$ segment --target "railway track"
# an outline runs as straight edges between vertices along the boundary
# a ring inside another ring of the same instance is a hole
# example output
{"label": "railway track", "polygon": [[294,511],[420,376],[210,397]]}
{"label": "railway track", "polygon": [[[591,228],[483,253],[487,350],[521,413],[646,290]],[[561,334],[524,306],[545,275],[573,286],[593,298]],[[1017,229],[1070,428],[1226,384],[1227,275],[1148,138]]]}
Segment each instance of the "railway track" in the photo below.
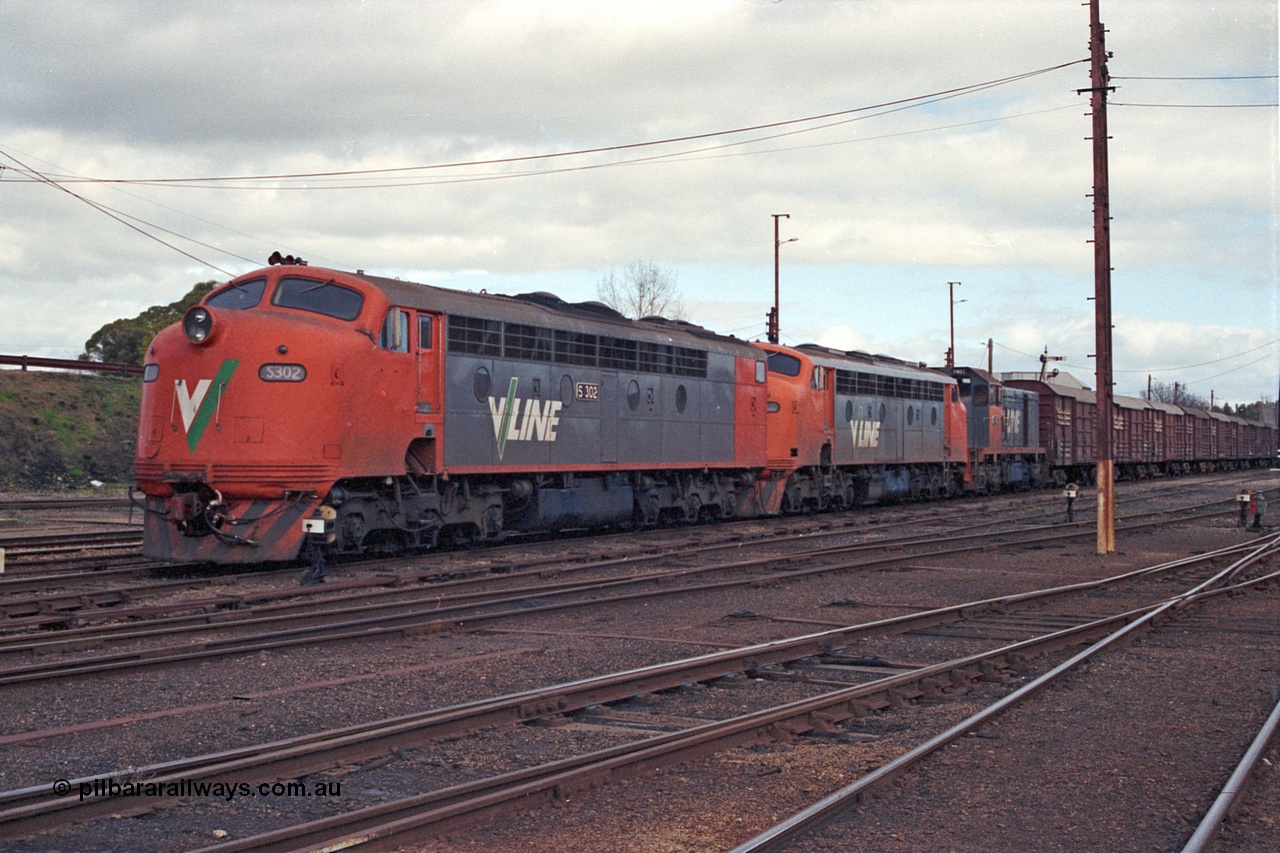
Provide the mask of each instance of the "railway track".
{"label": "railway track", "polygon": [[[1136,629],[1207,598],[1276,579],[1276,574],[1245,582],[1235,581],[1251,564],[1276,548],[1275,537],[1176,596],[1100,618],[1079,619],[1064,627],[1053,619],[1024,639],[930,665],[897,665],[869,662],[839,651],[860,639],[928,630],[934,626],[976,620],[1049,599],[1129,582],[1136,578],[1169,575],[1224,558],[1224,554],[1205,555],[1093,582],[980,601],[772,642],[357,726],[113,774],[116,780],[144,779],[151,783],[228,777],[270,780],[302,776],[339,764],[351,764],[476,729],[586,714],[607,722],[597,707],[700,682],[716,683],[746,675],[771,682],[800,683],[821,687],[821,693],[726,720],[700,725],[552,763],[520,770],[210,848],[217,851],[310,849],[318,845],[356,845],[428,830],[434,834],[513,805],[523,809],[563,792],[654,770],[712,750],[837,731],[848,721],[923,698],[939,699],[979,682],[1006,682],[1032,660],[1110,634],[1090,649],[1097,652]],[[0,826],[18,835],[120,811],[120,803],[108,797],[50,797],[46,786],[0,793]],[[1024,687],[942,741],[931,742],[911,760],[918,760],[1031,692]],[[854,798],[911,765],[899,759],[848,795]],[[808,818],[770,836],[785,840],[813,828]],[[833,671],[871,679],[859,684],[830,681]],[[67,780],[73,790],[105,775]]]}
{"label": "railway track", "polygon": [[[635,572],[637,565],[671,560],[671,552],[557,568],[559,576],[624,567],[631,573],[620,577],[549,580],[544,566],[522,574],[533,583],[511,588],[508,575],[501,578],[502,588],[492,588],[492,576],[447,581],[403,590],[390,578],[386,588],[355,590],[335,599],[278,602],[279,594],[263,594],[256,607],[205,612],[210,602],[192,603],[201,612],[160,616],[141,626],[128,623],[68,629],[34,639],[18,633],[0,637],[0,658],[36,656],[41,662],[0,666],[0,685],[89,675],[275,649],[388,635],[409,636],[477,628],[527,616],[734,587],[780,583],[829,573],[873,569],[910,561],[1005,545],[1054,542],[1090,534],[1076,525],[1012,525],[998,534],[988,527],[962,535],[952,535],[950,547],[938,548],[936,536],[901,537],[895,540],[790,550],[779,556],[754,557],[702,566]],[[1126,531],[1138,525],[1160,525],[1205,511],[1198,503],[1177,513],[1166,510],[1139,514],[1126,520]],[[131,643],[136,647],[72,660],[59,659],[65,653]],[[174,639],[198,634],[199,641],[137,646],[148,641]],[[121,618],[147,616],[149,608],[121,608]],[[704,546],[703,554],[741,547],[739,542]],[[855,555],[892,547],[892,555],[858,559]],[[238,596],[213,601],[220,608],[245,604]],[[807,533],[797,539],[809,543],[821,535]],[[717,581],[709,575],[741,574]],[[682,560],[693,555],[690,549],[679,550]]]}
{"label": "railway track", "polygon": [[62,497],[60,498],[31,498],[0,500],[0,512],[42,512],[92,508],[97,509],[128,509],[132,501],[126,497],[115,498],[105,497]]}
{"label": "railway track", "polygon": [[[755,696],[758,689],[749,685],[789,684],[793,689],[844,690],[864,685],[840,682],[861,677],[869,682],[921,672],[926,667],[938,663],[931,657],[920,659],[911,655],[884,654],[877,656],[855,651],[855,645],[877,635],[875,632],[853,637],[850,640],[830,639],[811,653],[768,663],[749,656],[738,669],[726,666],[709,676],[704,671],[702,677],[682,677],[678,672],[670,671],[661,674],[667,680],[644,687],[619,686],[616,695],[624,698],[610,700],[606,706],[586,694],[580,707],[571,700],[566,706],[558,698],[555,689],[544,686],[508,696],[522,695],[527,700],[514,709],[489,708],[496,722],[480,722],[476,728],[460,719],[437,720],[439,726],[434,732],[425,727],[422,731],[429,733],[419,736],[412,726],[399,726],[408,722],[408,715],[306,734],[280,741],[269,741],[257,747],[227,750],[217,754],[227,758],[229,764],[222,765],[222,773],[235,775],[238,779],[296,779],[308,772],[341,776],[353,772],[353,767],[372,767],[391,759],[395,763],[404,751],[427,743],[440,743],[440,740],[466,736],[466,732],[519,730],[530,730],[528,725],[545,724],[548,731],[556,731],[563,724],[575,728],[586,727],[589,730],[611,732],[657,732],[663,730],[686,730],[706,724],[706,720],[694,719],[702,714],[689,715],[689,718],[682,720],[679,715],[661,711],[667,696],[682,694],[693,686],[711,684],[710,695]],[[437,554],[430,556],[438,573],[433,578],[435,584],[458,582],[451,593],[459,597],[448,605],[465,603],[466,596],[498,595],[494,621],[485,622],[484,602],[470,601],[477,609],[471,616],[461,612],[463,619],[448,621],[452,614],[445,614],[445,618],[410,627],[364,634],[368,640],[377,640],[379,636],[430,636],[437,630],[467,631],[477,627],[494,636],[504,636],[518,641],[525,637],[545,636],[583,636],[583,628],[588,636],[592,630],[601,631],[593,624],[590,607],[608,609],[626,605],[628,601],[637,603],[637,611],[643,603],[652,599],[647,590],[633,588],[629,594],[600,597],[589,602],[543,600],[545,610],[532,598],[533,591],[553,592],[548,586],[562,581],[569,585],[563,591],[565,599],[581,594],[593,595],[585,590],[588,585],[593,562],[599,562],[600,552],[612,552],[612,559],[619,561],[615,566],[598,567],[601,572],[618,575],[640,563],[631,554],[634,540],[627,537],[597,537],[590,540],[578,540],[583,550],[597,553],[569,555],[568,563],[563,556],[521,560],[515,552],[526,546],[485,549],[470,554],[459,554],[455,563],[454,555]],[[752,577],[757,587],[777,590],[781,584],[832,571],[826,564],[866,562],[858,552],[823,554],[822,537],[851,539],[854,532],[833,521],[842,520],[833,515],[809,520],[789,519],[790,523],[804,525],[807,529],[793,534],[797,536],[791,543],[772,536],[765,530],[763,543],[753,530],[748,536],[728,527],[688,529],[687,535],[684,531],[665,531],[660,536],[647,537],[649,539],[680,537],[660,551],[645,555],[652,563],[666,564],[663,568],[672,572],[673,567],[669,564],[678,559],[683,564],[675,570],[677,582],[654,571],[654,585],[677,583],[680,576],[697,577],[696,571],[703,567],[685,564],[694,560],[694,542],[709,535],[721,541],[705,544],[726,552],[742,549],[758,552],[762,544],[774,541],[780,549],[791,549],[781,556],[797,558],[795,562],[781,567],[781,581],[774,579],[775,573],[768,566],[721,569],[731,573],[726,577],[703,576],[716,582],[704,585],[701,581],[691,582],[684,593],[714,592],[731,588],[750,588]],[[907,628],[905,624],[889,623],[888,620],[876,620],[888,624],[884,636],[909,636],[944,644],[982,643],[985,646],[1003,648],[1028,639],[1057,632],[1093,619],[1080,618],[1089,614],[1034,612],[1033,608],[1040,606],[1033,603],[1006,603],[1007,596],[970,602],[970,605],[981,605],[983,601],[993,602],[989,607],[973,606],[968,612],[962,611],[953,618]],[[889,686],[881,695],[853,696],[855,712],[870,711],[876,718],[880,713],[877,709],[888,711],[921,699],[922,705],[950,701],[950,691],[985,692],[1001,688],[1001,683],[1007,679],[1021,680],[1030,669],[1025,660],[1033,654],[1031,651],[1015,653],[1014,659],[979,661],[961,669],[970,674],[960,679],[944,678],[921,687],[910,685]],[[968,507],[964,503],[926,505],[913,508],[910,518],[899,518],[900,513],[894,509],[857,514],[858,533],[862,535],[861,546],[893,549],[912,546],[911,541],[952,535],[954,526],[965,522]],[[224,600],[220,596],[203,596],[205,606],[225,608],[228,613],[257,606],[258,601],[270,609],[302,594],[312,599],[312,606],[322,606],[333,610],[350,609],[348,599],[338,597],[349,593],[401,593],[409,591],[389,585],[385,590],[378,588],[383,583],[410,583],[404,580],[391,581],[391,575],[351,578],[352,586],[344,588],[347,580],[329,585],[329,588],[260,590],[255,588],[237,590]],[[775,722],[755,732],[746,730],[727,737],[725,743],[767,743],[771,739],[824,742],[828,738],[847,738],[850,724],[832,716],[824,709],[796,717],[797,723]],[[412,833],[426,831],[429,834],[451,825],[449,821],[455,819],[442,815],[440,823],[433,818],[423,823],[422,812],[445,809],[448,813],[459,815],[458,820],[465,820],[461,815],[469,813],[461,804],[466,798],[480,795],[480,791],[451,791],[450,796],[459,795],[460,799],[426,801],[407,805],[408,810],[393,818],[391,812],[364,815],[370,821],[345,831],[364,840],[364,835],[379,836],[384,831],[376,828],[390,821]],[[527,796],[510,800],[513,803],[529,805],[544,797],[570,796],[598,784],[597,771],[611,778],[626,778],[631,759],[618,752],[610,759],[619,763],[595,770],[583,769],[579,782],[571,775],[549,784],[550,777],[536,773],[541,764],[534,764],[516,771],[524,774],[520,781]],[[42,730],[14,731],[11,734],[0,736],[0,746],[25,744],[38,749],[44,748],[42,742],[47,738],[75,737],[76,732],[111,731],[114,727],[131,725],[149,717],[180,715],[196,711],[200,706],[192,706],[187,712],[180,707],[159,708],[148,714],[122,715],[119,718],[91,719],[78,725],[50,727]],[[163,598],[168,595],[164,585],[170,581],[149,581],[136,585],[136,599],[106,606],[93,602],[79,604],[85,626],[102,618],[132,619],[144,627],[170,605],[162,600],[153,615],[138,609],[153,606],[139,602],[149,596]],[[1047,538],[1037,543],[1035,531],[1027,529],[1043,525],[1036,523],[1056,516],[1061,512],[1061,500],[1031,500],[1030,510],[1009,521],[1008,528],[1020,528],[1031,535],[1016,541],[1023,544],[1015,547],[1044,548],[1047,543],[1065,540]],[[15,835],[22,827],[43,826],[58,831],[61,840],[68,821],[91,817],[94,811],[81,812],[77,806],[63,816],[43,816],[38,811],[19,818],[17,823],[0,823],[0,835],[8,836],[11,828]],[[747,634],[746,626],[759,625],[755,633],[769,635],[767,624],[807,623],[812,626],[835,624],[802,619],[791,619],[785,611],[776,616],[755,614],[758,618],[753,622],[750,618],[743,619],[744,631],[725,631],[726,634]],[[110,694],[116,679],[105,674],[56,688],[57,695],[93,696],[94,684],[103,687]],[[164,762],[163,765],[131,769],[119,779],[163,778],[159,774],[171,769],[174,774],[183,774],[186,769],[179,758]],[[575,610],[583,611],[585,623],[571,629],[572,633],[555,631],[553,626],[545,624],[552,616]],[[306,741],[333,732],[342,743],[326,756],[311,758]],[[974,530],[975,545],[985,537],[989,538],[982,550],[1001,547],[1000,528],[994,525]],[[930,558],[931,554],[913,554],[907,551],[891,551],[889,559],[901,558],[901,562],[888,562],[879,567],[883,571],[893,565],[909,566]],[[252,753],[261,746],[279,745],[281,753],[260,766],[266,769],[260,773]],[[1198,504],[1199,509],[1187,509],[1187,517],[1234,511],[1234,505],[1215,502],[1209,506]],[[1142,507],[1153,514],[1144,522],[1156,526],[1179,519],[1180,516],[1168,514],[1167,509]],[[648,771],[643,769],[652,762],[652,767],[668,760],[655,754],[637,759],[636,771],[640,776]],[[20,615],[15,611],[10,629],[31,630],[36,623],[28,623],[26,629],[18,628],[17,622],[33,616],[57,617],[57,613]],[[502,783],[482,795],[496,808],[506,808],[495,804],[504,797]],[[152,675],[122,679],[119,684],[157,684],[157,679]],[[727,652],[741,651],[737,646],[703,641],[701,644]],[[34,801],[45,799],[50,793],[47,785],[32,787]],[[508,600],[503,604],[503,590],[486,589],[491,583],[517,585],[514,590],[505,591]],[[101,814],[114,814],[122,812],[119,800],[114,805],[109,802],[101,807]],[[371,734],[367,741],[361,732],[382,723],[390,724],[380,734]],[[1074,536],[1091,537],[1086,521],[1077,522]],[[183,588],[181,585],[218,579],[201,578],[172,581],[173,589]],[[255,586],[258,578],[279,578],[279,574],[245,575],[243,579]],[[1189,566],[1168,567],[1168,571],[1181,575],[1200,571]],[[1185,629],[1213,631],[1210,625],[1196,629],[1196,620],[1180,620]],[[138,644],[163,643],[163,639],[134,638],[123,642]],[[1069,527],[1061,524],[1044,533],[1071,535]],[[438,648],[439,641],[432,639],[430,647],[422,640],[413,641],[416,648]],[[1096,603],[1103,599],[1082,589],[1076,594]],[[313,645],[307,641],[282,646],[264,646],[263,648],[289,648],[294,644],[302,649]],[[38,685],[17,695],[37,695],[46,689]],[[239,692],[234,699],[221,700],[232,710],[241,700]],[[336,826],[317,827],[318,832],[337,833],[343,830]],[[117,672],[125,673],[150,665],[142,661],[135,667],[125,666]],[[427,789],[443,790],[458,787],[450,784],[430,785]],[[1149,498],[1134,495],[1133,503],[1128,505],[1138,507]],[[386,844],[397,844],[402,835],[388,834]],[[185,678],[183,674],[164,676],[159,679],[162,684],[172,678]],[[270,691],[246,692],[245,698],[256,695],[267,696]],[[894,574],[906,568],[883,574],[884,578],[908,577]],[[648,700],[641,697],[654,696],[652,701],[659,710],[651,711]],[[60,631],[48,631],[61,639],[72,639]],[[377,678],[378,673],[360,673],[359,678]],[[960,666],[957,656],[941,662]],[[813,553],[799,557],[801,544]],[[458,657],[452,663],[465,666],[466,657]],[[1169,581],[1157,581],[1151,590],[1159,593],[1160,585]],[[85,776],[75,782],[102,777],[103,774]],[[501,654],[521,654],[520,649],[509,649]],[[145,809],[162,803],[148,799]],[[571,585],[580,581],[584,589],[575,591]],[[625,579],[635,585],[644,582],[639,578]],[[920,533],[921,536],[905,535],[900,528],[907,527],[907,533]],[[688,756],[669,759],[676,762],[688,761]],[[454,648],[454,640],[444,640],[447,648]],[[410,829],[410,825],[422,824],[426,829]],[[608,578],[616,583],[625,580],[619,576]],[[470,702],[455,704],[451,708],[469,706]],[[616,632],[623,639],[628,633],[624,629]],[[69,611],[60,615],[73,618],[76,614]],[[802,559],[816,561],[815,565],[799,562]],[[1131,580],[1127,585],[1145,588],[1141,582],[1135,585]],[[381,571],[383,566],[371,565],[368,568]],[[66,606],[75,607],[70,599],[64,599]],[[1242,624],[1241,630],[1259,630]],[[395,571],[397,575],[404,575],[403,566]],[[1047,652],[1050,655],[1066,654],[1064,651]],[[814,574],[803,573],[800,569],[812,569]],[[743,610],[742,617],[751,617],[753,614]],[[816,631],[812,636],[822,636],[826,631]],[[262,656],[262,660],[273,660],[276,656]],[[1034,559],[1034,552],[1020,551]],[[949,561],[934,559],[945,567]],[[31,748],[18,749],[17,752],[32,752]],[[633,641],[645,641],[644,638],[632,636]],[[65,846],[78,846],[72,839]],[[1212,488],[1206,489],[1210,495],[1216,494]],[[729,625],[730,617],[720,617]],[[302,611],[296,611],[295,616],[302,618]],[[211,775],[200,778],[214,779],[219,777]],[[848,720],[862,719],[856,714]],[[80,639],[91,640],[87,633]],[[653,642],[661,642],[662,638],[654,637]],[[190,774],[173,778],[191,778]],[[1071,600],[1071,593],[1061,600]],[[193,661],[207,658],[189,657]],[[871,537],[878,537],[878,541],[870,542]],[[1128,609],[1138,612],[1137,605]],[[733,577],[734,572],[746,577]],[[524,653],[531,653],[534,649],[525,649]],[[674,731],[664,731],[664,734],[675,734]],[[17,849],[38,849],[19,846]],[[574,769],[562,767],[567,773]],[[851,627],[841,623],[841,629]],[[641,634],[633,628],[631,634]],[[1226,558],[1217,554],[1218,561]],[[678,589],[665,594],[676,594]],[[448,561],[451,565],[438,565]],[[675,637],[669,637],[666,641],[673,641]],[[321,637],[319,642],[329,642]],[[688,640],[696,646],[699,642]],[[184,671],[194,673],[194,668]],[[719,631],[710,632],[714,637]],[[270,761],[279,760],[274,766]],[[286,689],[300,689],[300,686]]]}
{"label": "railway track", "polygon": [[[87,572],[79,570],[82,561],[101,562],[100,555],[79,560],[71,556],[86,551],[134,552],[141,544],[141,530],[135,526],[121,528],[118,524],[114,530],[66,531],[0,535],[0,548],[5,552],[10,575],[18,574],[66,572],[71,583],[79,576],[98,582],[100,574],[92,564]],[[36,498],[0,501],[0,511],[23,514],[57,512],[69,509],[130,507],[129,498]],[[887,523],[878,521],[874,526],[883,529],[939,521],[951,516],[961,523],[972,513],[961,501],[942,504],[916,504],[909,520]],[[1176,489],[1185,492],[1188,480],[1180,479],[1143,481],[1125,484],[1127,493],[1117,498],[1117,505],[1158,499],[1160,492]],[[1035,501],[1029,509],[1024,499],[1013,505],[1008,496],[983,497],[988,508],[984,512],[1001,513],[1009,506],[1020,512],[1036,512],[1047,515],[1063,511],[1061,500],[1048,497]],[[817,526],[852,528],[865,524],[864,514],[858,512],[818,516]],[[1198,478],[1198,488],[1210,494],[1222,482],[1237,484],[1255,472],[1232,472],[1228,474],[1204,475]],[[533,535],[516,539],[512,544],[487,546],[486,551],[499,554],[505,550],[526,548],[529,542],[546,538]],[[139,565],[164,570],[182,566],[149,561],[124,553],[122,559],[131,559]],[[1081,521],[1087,521],[1094,512],[1083,497],[1075,513]],[[588,538],[633,537],[634,533],[596,534]],[[721,526],[731,529],[737,525],[757,522],[729,522]],[[771,520],[785,525],[796,519],[792,517]],[[375,559],[364,561],[374,567],[387,560]],[[111,522],[96,520],[78,522],[82,524],[106,524]],[[553,538],[575,535],[573,531],[566,531]],[[6,589],[0,578],[0,595]],[[584,536],[592,531],[576,531]]]}
{"label": "railway track", "polygon": [[[939,735],[931,739],[734,848],[730,853],[778,853],[792,848],[792,844],[830,821],[841,812],[861,803],[869,796],[957,739],[994,719],[1019,703],[1128,640],[1137,632],[1155,629],[1158,623],[1208,599],[1279,581],[1280,573],[1274,572],[1247,581],[1235,581],[1241,573],[1262,559],[1280,551],[1280,545],[1274,537],[1239,560],[1183,593],[1153,607],[1052,669]],[[1215,814],[1207,817],[1205,827],[1190,849],[1203,849],[1221,821],[1222,806],[1214,806]],[[1265,743],[1274,733],[1276,724],[1269,719],[1254,744]],[[1245,760],[1256,763],[1262,747],[1258,745]]]}
{"label": "railway track", "polygon": [[5,549],[7,557],[20,557],[38,554],[44,555],[74,551],[126,548],[138,548],[142,541],[142,532],[140,528],[121,528],[112,530],[68,533],[45,533],[25,535],[11,535],[0,537],[0,546]]}

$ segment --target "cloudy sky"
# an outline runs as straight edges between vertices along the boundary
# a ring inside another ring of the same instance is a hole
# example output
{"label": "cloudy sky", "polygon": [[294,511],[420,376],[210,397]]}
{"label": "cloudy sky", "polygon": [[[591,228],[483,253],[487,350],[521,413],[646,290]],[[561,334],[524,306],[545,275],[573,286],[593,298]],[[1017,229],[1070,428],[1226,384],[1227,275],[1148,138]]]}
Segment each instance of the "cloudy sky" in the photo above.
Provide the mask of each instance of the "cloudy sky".
{"label": "cloudy sky", "polygon": [[[688,318],[718,331],[757,339],[773,295],[773,216],[782,212],[781,317],[784,343],[816,342],[940,364],[948,344],[948,281],[954,281],[957,361],[985,366],[990,338],[998,371],[1035,369],[1044,348],[1092,386],[1093,302],[1090,122],[1087,105],[1088,9],[1077,0],[645,0],[509,0],[494,2],[189,2],[9,0],[0,14],[0,353],[74,357],[101,324],[180,297],[196,282],[249,272],[277,248],[320,264],[488,292],[552,291],[569,300],[593,299],[602,274],[642,259],[674,272]],[[1221,401],[1275,400],[1280,366],[1277,272],[1277,9],[1275,0],[1101,0],[1115,86],[1110,117],[1116,390],[1136,395],[1151,376]]]}

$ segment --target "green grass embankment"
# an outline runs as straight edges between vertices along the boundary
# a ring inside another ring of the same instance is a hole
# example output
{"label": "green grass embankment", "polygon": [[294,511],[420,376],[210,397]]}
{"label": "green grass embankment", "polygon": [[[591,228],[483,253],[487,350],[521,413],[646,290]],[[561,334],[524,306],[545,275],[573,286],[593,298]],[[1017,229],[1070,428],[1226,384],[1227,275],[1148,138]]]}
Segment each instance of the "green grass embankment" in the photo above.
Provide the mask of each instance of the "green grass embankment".
{"label": "green grass embankment", "polygon": [[128,378],[31,371],[0,370],[0,488],[11,490],[55,490],[88,488],[90,479],[115,484],[129,483],[135,446],[141,387],[141,377]]}

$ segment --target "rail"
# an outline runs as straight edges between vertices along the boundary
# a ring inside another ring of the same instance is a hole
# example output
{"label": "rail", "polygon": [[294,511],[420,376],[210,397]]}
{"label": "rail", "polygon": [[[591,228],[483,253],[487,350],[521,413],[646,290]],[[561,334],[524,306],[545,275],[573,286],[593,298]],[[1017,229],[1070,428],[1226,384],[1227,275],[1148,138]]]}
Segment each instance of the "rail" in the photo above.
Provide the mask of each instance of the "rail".
{"label": "rail", "polygon": [[143,366],[130,364],[59,359],[37,357],[26,355],[0,355],[0,366],[19,366],[23,372],[31,368],[43,368],[61,370],[119,374],[123,376],[142,375]]}
{"label": "rail", "polygon": [[[366,722],[262,744],[241,746],[223,752],[112,772],[112,778],[145,778],[153,782],[215,778],[232,770],[263,779],[285,778],[285,773],[308,774],[341,764],[365,761],[387,754],[392,749],[489,727],[566,714],[645,693],[657,693],[693,682],[706,682],[728,674],[755,671],[824,653],[859,636],[901,633],[908,626],[919,627],[965,617],[993,607],[1003,611],[1016,600],[1031,600],[1105,585],[1203,562],[1258,545],[1254,542],[1089,582],[952,605],[942,608],[654,664],[643,667],[387,719]],[[1135,616],[1131,611],[1104,618],[1035,640],[920,669],[775,709],[784,720],[825,713],[824,709],[893,688],[903,688],[922,679],[948,677],[983,660],[1027,651],[1033,643],[1058,642],[1077,632],[1091,632],[1109,622],[1126,622]],[[48,785],[0,792],[0,831],[11,834],[46,830],[68,822],[117,812],[120,804],[107,797],[49,797]],[[641,750],[661,744],[701,744],[781,723],[749,714],[729,722],[727,730],[703,727],[647,742]],[[642,762],[650,756],[636,752],[613,768],[621,773],[625,762]],[[74,791],[94,776],[68,780]],[[538,790],[545,792],[560,783],[543,779]],[[369,631],[353,631],[349,636],[367,638]],[[5,736],[4,741],[19,742],[20,736]]]}
{"label": "rail", "polygon": [[1220,829],[1244,794],[1251,776],[1280,728],[1280,704],[1277,704],[1218,797],[1181,853],[1203,853],[1210,849]]}
{"label": "rail", "polygon": [[[777,853],[798,837],[828,822],[850,806],[861,803],[872,788],[882,786],[925,757],[1015,705],[1101,652],[1199,600],[1231,591],[1231,580],[1243,570],[1276,551],[1280,537],[1271,536],[1245,557],[1189,590],[1149,609],[1133,621],[991,705],[929,740],[732,849],[729,853]],[[1237,584],[1234,589],[1275,580],[1276,574]]]}

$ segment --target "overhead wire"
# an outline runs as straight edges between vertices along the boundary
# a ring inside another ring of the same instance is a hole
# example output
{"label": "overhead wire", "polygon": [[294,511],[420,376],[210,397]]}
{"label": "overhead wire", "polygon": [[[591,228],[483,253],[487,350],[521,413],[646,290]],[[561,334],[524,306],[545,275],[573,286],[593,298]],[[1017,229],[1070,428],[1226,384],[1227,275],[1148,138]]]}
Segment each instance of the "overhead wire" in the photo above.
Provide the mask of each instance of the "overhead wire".
{"label": "overhead wire", "polygon": [[1280,75],[1270,74],[1272,75],[1238,75],[1216,76],[1118,76],[1114,75],[1110,76],[1110,80],[1150,80],[1173,81],[1223,81],[1269,79],[1277,79]]}
{"label": "overhead wire", "polygon": [[[1279,79],[1280,75],[1235,75],[1213,76],[1111,76],[1110,80],[1171,81],[1233,81]],[[1276,103],[1213,103],[1209,104],[1145,103],[1110,101],[1108,105],[1124,107],[1181,108],[1203,108],[1214,109],[1268,107],[1276,107],[1280,105]]]}
{"label": "overhead wire", "polygon": [[[1139,374],[1144,373],[1154,374],[1161,373],[1166,374],[1184,371],[1232,360],[1280,344],[1280,338],[1256,347],[1206,362],[1175,367],[1114,370],[1115,373]],[[1268,352],[1254,359],[1212,376],[1189,380],[1184,385],[1198,385],[1241,370],[1275,356],[1276,352]],[[1023,352],[996,340],[995,345],[1030,359],[1039,360],[1040,356]],[[1093,366],[1072,364],[1067,362],[1060,362],[1066,367],[1082,370],[1091,370]]]}
{"label": "overhead wire", "polygon": [[[648,165],[660,162],[679,162],[781,153],[837,146],[924,134],[1021,118],[1076,108],[1076,103],[1062,106],[891,133],[818,143],[733,152],[727,149],[815,131],[887,115],[898,110],[888,110],[817,127],[749,139],[720,145],[621,160],[551,169],[533,169],[510,172],[496,172],[454,177],[413,180],[389,180],[380,183],[285,186],[262,186],[227,184],[154,184],[141,181],[127,183],[134,185],[180,188],[278,192],[365,189],[382,189],[459,184],[561,174],[626,166]],[[68,182],[94,182],[119,188],[120,183],[86,179],[72,179]],[[937,103],[943,99],[925,103]]]}
{"label": "overhead wire", "polygon": [[799,118],[765,122],[741,127],[635,142],[543,153],[408,166],[255,175],[128,179],[124,178],[96,178],[80,179],[71,182],[118,183],[137,184],[149,186],[171,184],[188,185],[212,183],[300,180],[430,171],[480,166],[506,165],[632,150],[712,139],[810,123],[877,110],[889,112],[891,107],[905,109],[1013,83],[1088,62],[1086,58],[978,83],[905,98]]}
{"label": "overhead wire", "polygon": [[1208,361],[1195,364],[1164,368],[1151,368],[1136,370],[1118,370],[1113,372],[1138,373],[1172,372],[1193,369],[1219,363],[1233,359],[1270,347],[1280,344],[1280,339],[1276,339],[1248,350]]}
{"label": "overhead wire", "polygon": [[[236,229],[223,223],[208,219],[146,197],[117,185],[108,185],[113,191],[150,205],[221,230],[237,236],[252,240],[274,249],[282,248],[278,241],[270,241],[253,234]],[[230,256],[254,264],[258,262],[219,247],[197,241],[173,231],[162,229],[166,232]],[[73,172],[55,173],[45,168],[42,172],[44,176],[62,183],[70,182],[62,179],[80,179],[88,181],[87,177]],[[21,154],[29,160],[34,160],[55,168],[62,168],[27,152],[9,146],[9,150]],[[312,258],[325,262],[330,260],[309,251]],[[0,165],[0,170],[8,169],[17,172],[13,168]],[[334,266],[342,267],[342,263],[330,262]],[[40,182],[35,178],[30,178],[31,182]]]}
{"label": "overhead wire", "polygon": [[1275,353],[1267,353],[1255,359],[1222,372],[1211,376],[1192,380],[1186,383],[1188,385],[1195,385],[1200,384],[1217,379],[1258,363],[1274,357]]}
{"label": "overhead wire", "polygon": [[1185,104],[1163,103],[1142,103],[1109,101],[1108,106],[1129,107],[1175,108],[1186,108],[1193,109],[1197,108],[1214,109],[1243,108],[1264,108],[1280,106],[1280,103],[1247,103],[1225,104]]}
{"label": "overhead wire", "polygon": [[144,236],[194,261],[232,278],[233,274],[216,265],[178,247],[135,224],[135,221],[156,229],[211,248],[216,248],[160,227],[124,213],[92,200],[67,188],[4,151],[0,149],[0,154],[18,165],[24,173],[36,178],[39,182],[57,189],[88,205],[92,208]]}
{"label": "overhead wire", "polygon": [[[32,167],[3,149],[0,154],[21,167],[17,171],[32,181],[54,187],[148,238],[192,260],[230,277],[232,273],[157,236],[149,228],[250,263],[250,259],[194,239],[86,197],[64,186],[70,182],[111,185],[182,186],[248,181],[309,180],[429,171],[484,165],[503,165],[551,160],[582,155],[625,151],[728,136],[805,124],[841,117],[846,118],[814,127],[807,127],[717,146],[715,150],[815,131],[901,110],[914,108],[1035,77],[1089,61],[1082,59],[982,82],[912,97],[801,118],[761,123],[744,127],[638,142],[513,157],[482,159],[452,163],[371,169],[251,176],[162,179],[108,179],[48,174]],[[407,185],[462,182],[581,170],[692,156],[714,149],[694,149],[627,161],[521,173],[403,183]],[[363,187],[346,184],[335,188],[352,189]],[[277,185],[271,190],[291,189]],[[375,184],[378,188],[393,185]]]}

